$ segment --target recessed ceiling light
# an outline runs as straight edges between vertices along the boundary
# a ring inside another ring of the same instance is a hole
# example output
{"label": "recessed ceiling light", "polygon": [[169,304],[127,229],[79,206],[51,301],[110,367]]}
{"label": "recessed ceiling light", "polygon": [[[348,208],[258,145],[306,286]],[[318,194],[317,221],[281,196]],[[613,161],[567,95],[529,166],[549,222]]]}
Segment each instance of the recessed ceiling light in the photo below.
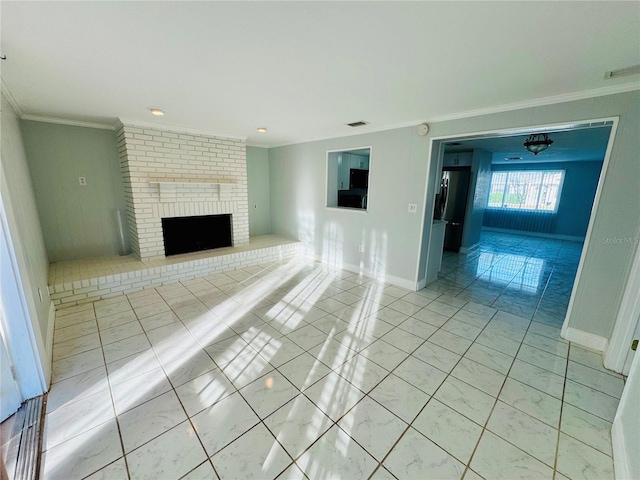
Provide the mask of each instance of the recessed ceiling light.
{"label": "recessed ceiling light", "polygon": [[258,126],[257,131],[261,133],[265,133],[267,130],[267,128],[265,127],[259,127]]}
{"label": "recessed ceiling light", "polygon": [[165,115],[165,111],[163,109],[159,108],[149,108],[149,110],[153,115],[160,116]]}

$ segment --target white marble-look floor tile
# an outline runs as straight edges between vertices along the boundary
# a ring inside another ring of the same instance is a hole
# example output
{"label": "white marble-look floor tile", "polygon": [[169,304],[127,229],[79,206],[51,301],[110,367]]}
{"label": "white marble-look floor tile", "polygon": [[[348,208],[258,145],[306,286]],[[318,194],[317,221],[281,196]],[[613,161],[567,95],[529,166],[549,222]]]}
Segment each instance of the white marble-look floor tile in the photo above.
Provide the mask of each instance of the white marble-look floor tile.
{"label": "white marble-look floor tile", "polygon": [[47,450],[82,433],[108,421],[115,417],[110,393],[107,389],[63,406],[46,415],[45,422],[46,426],[43,443],[43,448]]}
{"label": "white marble-look floor tile", "polygon": [[220,370],[214,369],[199,376],[175,388],[175,390],[189,417],[190,417],[230,395],[236,391],[234,387]]}
{"label": "white marble-look floor tile", "polygon": [[337,423],[347,434],[358,442],[367,452],[380,461],[383,459],[407,427],[406,423],[369,397],[365,397],[357,404]]}
{"label": "white marble-look floor tile", "polygon": [[319,408],[333,420],[336,421],[341,417],[363,397],[364,393],[336,373],[332,372],[309,388],[305,390],[304,394]]}
{"label": "white marble-look floor tile", "polygon": [[567,365],[567,359],[525,344],[523,344],[517,354],[517,358],[528,363],[544,369],[563,377],[565,376]]}
{"label": "white marble-look floor tile", "polygon": [[131,379],[138,375],[160,367],[161,365],[152,349],[150,349],[119,360],[106,365],[109,381],[112,386]]}
{"label": "white marble-look floor tile", "polygon": [[398,329],[403,330],[421,339],[425,340],[432,336],[437,330],[437,327],[436,327],[413,317],[410,317],[406,320],[398,325]]}
{"label": "white marble-look floor tile", "polygon": [[331,338],[329,338],[323,343],[307,351],[310,354],[330,368],[333,369],[344,363],[358,353],[347,346],[347,345]]}
{"label": "white marble-look floor tile", "polygon": [[332,420],[319,409],[304,395],[299,395],[276,411],[264,420],[265,424],[286,450],[294,459],[301,454],[318,438],[328,430],[333,424]]}
{"label": "white marble-look floor tile", "polygon": [[112,394],[117,413],[120,414],[171,390],[172,388],[164,372],[160,367],[144,373],[124,382],[112,386]]}
{"label": "white marble-look floor tile", "polygon": [[455,378],[450,376],[445,381],[434,395],[434,398],[460,413],[468,418],[481,425],[485,423],[495,402],[493,397]]}
{"label": "white marble-look floor tile", "polygon": [[93,319],[88,321],[78,324],[63,328],[56,328],[54,332],[54,347],[55,344],[94,333],[97,333],[98,329],[96,321]]}
{"label": "white marble-look floor tile", "polygon": [[414,357],[410,356],[393,371],[394,374],[419,389],[430,395],[432,395],[446,378],[446,373]]}
{"label": "white marble-look floor tile", "polygon": [[613,459],[609,456],[561,432],[560,437],[558,450],[557,469],[562,473],[572,479],[577,478],[591,480],[614,480],[614,474]]}
{"label": "white marble-look floor tile", "polygon": [[562,399],[564,387],[564,376],[560,376],[531,364],[516,359],[509,373],[509,377],[542,391],[559,399]]}
{"label": "white marble-look floor tile", "polygon": [[485,430],[471,462],[470,467],[484,478],[491,479],[498,479],[523,480],[527,479],[534,480],[553,479],[554,470],[516,447],[488,431]]}
{"label": "white marble-look floor tile", "polygon": [[487,424],[487,429],[521,449],[551,467],[554,467],[558,430],[500,401],[496,405]]}
{"label": "white marble-look floor tile", "polygon": [[451,373],[452,376],[467,383],[492,396],[497,396],[502,386],[505,379],[505,375],[466,358],[462,358]]}
{"label": "white marble-look floor tile", "polygon": [[179,480],[219,480],[219,478],[215,472],[212,465],[209,460],[207,460],[187,474]]}
{"label": "white marble-look floor tile", "polygon": [[53,353],[52,357],[54,362],[58,360],[91,350],[99,348],[101,344],[99,334],[96,332],[90,334],[53,344]]}
{"label": "white marble-look floor tile", "polygon": [[571,436],[590,446],[595,448],[608,455],[612,456],[612,446],[611,433],[612,423],[607,421],[569,404],[564,403],[561,421],[561,430]]}
{"label": "white marble-look floor tile", "polygon": [[391,330],[379,338],[384,341],[409,354],[424,342],[420,335],[414,334],[399,327]]}
{"label": "white marble-look floor tile", "polygon": [[439,446],[455,457],[465,465],[469,460],[482,431],[480,426],[433,398],[414,421],[412,427],[417,430]]}
{"label": "white marble-look floor tile", "polygon": [[440,327],[450,319],[445,315],[440,314],[427,309],[423,309],[411,315],[415,318],[438,328]]}
{"label": "white marble-look floor tile", "polygon": [[459,355],[463,355],[473,342],[470,340],[443,330],[439,330],[431,336],[428,340],[431,343],[438,345]]}
{"label": "white marble-look floor tile", "polygon": [[240,390],[241,394],[262,420],[272,413],[297,395],[300,391],[292,384],[278,371],[274,370],[266,375],[254,381]]}
{"label": "white marble-look floor tile", "polygon": [[232,479],[256,479],[275,478],[291,464],[292,460],[264,425],[259,424],[217,453],[212,458],[212,462],[221,480]]}
{"label": "white marble-look floor tile", "polygon": [[576,362],[569,361],[567,371],[567,379],[577,382],[599,391],[615,397],[620,398],[624,387],[624,383],[623,379],[594,369]]}
{"label": "white marble-look floor tile", "polygon": [[517,354],[521,344],[520,343],[508,338],[494,332],[485,332],[483,331],[476,340],[477,343],[513,357]]}
{"label": "white marble-look floor tile", "polygon": [[464,465],[434,443],[410,427],[384,462],[384,467],[398,478],[405,478],[409,479],[418,478],[460,479],[464,472]]}
{"label": "white marble-look floor tile", "polygon": [[564,402],[568,403],[597,416],[609,422],[613,422],[617,408],[619,403],[619,399],[570,380],[566,380]]}
{"label": "white marble-look floor tile", "polygon": [[368,478],[377,466],[376,460],[372,457],[359,445],[341,429],[338,426],[334,426],[326,433],[295,462],[310,480],[347,479]]}
{"label": "white marble-look floor tile", "polygon": [[465,358],[485,366],[502,374],[507,374],[513,362],[513,357],[497,351],[478,343],[474,343],[467,351],[465,354]]}
{"label": "white marble-look floor tile", "polygon": [[126,310],[126,311],[98,318],[97,321],[98,326],[101,331],[107,329],[115,327],[126,324],[130,322],[137,321],[137,318],[133,310]]}
{"label": "white marble-look floor tile", "polygon": [[460,307],[450,305],[439,300],[435,300],[427,305],[426,309],[445,316],[450,317],[454,316],[458,311]]}
{"label": "white marble-look floor tile", "polygon": [[558,428],[559,424],[561,405],[562,401],[541,391],[510,378],[508,377],[498,399],[530,415],[555,428]]}
{"label": "white marble-look floor tile", "polygon": [[408,383],[395,375],[391,374],[386,378],[367,395],[372,398],[396,415],[408,423],[412,422],[416,416],[428,401],[430,396],[421,390]]}
{"label": "white marble-look floor tile", "polygon": [[203,349],[192,348],[187,350],[181,359],[169,362],[164,364],[164,368],[174,388],[186,383],[203,374],[211,371],[217,368],[216,364]]}
{"label": "white marble-look floor tile", "polygon": [[123,444],[126,452],[128,453],[187,419],[180,403],[175,393],[170,391],[132,409],[118,416]]}
{"label": "white marble-look floor tile", "polygon": [[103,345],[104,357],[107,363],[110,363],[132,355],[140,353],[151,349],[151,345],[145,334],[139,334],[107,345]]}
{"label": "white marble-look floor tile", "polygon": [[126,455],[131,479],[146,479],[153,480],[161,478],[180,478],[206,459],[207,457],[190,423],[185,421]]}
{"label": "white marble-look floor tile", "polygon": [[211,406],[191,418],[200,439],[208,454],[212,455],[257,424],[260,420],[239,393],[234,393]]}
{"label": "white marble-look floor tile", "polygon": [[99,470],[114,461],[123,456],[118,430],[117,422],[113,419],[70,439],[42,453],[41,464],[41,478],[67,480],[73,478],[82,478]]}
{"label": "white marble-look floor tile", "polygon": [[334,371],[362,391],[366,393],[372,389],[390,373],[387,370],[374,363],[366,357],[358,354],[340,366],[335,368]]}
{"label": "white marble-look floor tile", "polygon": [[101,366],[105,364],[104,356],[101,348],[97,348],[81,353],[62,359],[52,362],[52,382],[59,382],[66,379],[89,371]]}
{"label": "white marble-look floor tile", "polygon": [[52,384],[47,396],[47,413],[50,413],[63,406],[77,401],[104,390],[108,390],[109,385],[105,366],[100,367]]}
{"label": "white marble-look floor tile", "polygon": [[127,470],[124,458],[121,458],[101,469],[85,478],[87,480],[129,480],[129,476]]}
{"label": "white marble-look floor tile", "polygon": [[417,358],[435,367],[444,372],[449,373],[459,361],[461,357],[457,354],[429,342],[425,342],[412,353],[412,356]]}

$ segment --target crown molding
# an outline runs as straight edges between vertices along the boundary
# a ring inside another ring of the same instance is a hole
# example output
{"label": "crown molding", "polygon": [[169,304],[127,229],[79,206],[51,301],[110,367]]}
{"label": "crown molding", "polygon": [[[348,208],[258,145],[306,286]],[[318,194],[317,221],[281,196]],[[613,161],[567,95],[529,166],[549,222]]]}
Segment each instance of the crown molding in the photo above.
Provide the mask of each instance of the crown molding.
{"label": "crown molding", "polygon": [[228,133],[211,131],[171,125],[165,124],[138,121],[133,119],[122,118],[118,118],[118,122],[116,122],[116,128],[120,125],[134,127],[146,128],[164,130],[179,133],[226,138],[244,141],[246,142],[248,136],[241,136]]}
{"label": "crown molding", "polygon": [[479,116],[505,112],[522,109],[562,103],[640,90],[640,82],[635,82],[564,94],[490,107],[437,116],[376,128],[360,128],[355,132],[332,135],[271,146],[270,148],[275,148],[325,140],[347,137],[403,128],[417,126],[423,123],[437,123]]}
{"label": "crown molding", "polygon": [[270,148],[268,144],[262,144],[250,142],[247,142],[246,146],[248,147],[265,148]]}
{"label": "crown molding", "polygon": [[23,120],[34,121],[49,123],[59,124],[64,125],[98,129],[115,130],[114,124],[81,121],[65,119],[56,117],[52,117],[26,114],[19,117]]}
{"label": "crown molding", "polygon": [[17,116],[21,119],[24,114],[23,110],[9,89],[5,82],[4,78],[0,77],[0,81],[1,83],[0,88],[2,93],[5,97]]}

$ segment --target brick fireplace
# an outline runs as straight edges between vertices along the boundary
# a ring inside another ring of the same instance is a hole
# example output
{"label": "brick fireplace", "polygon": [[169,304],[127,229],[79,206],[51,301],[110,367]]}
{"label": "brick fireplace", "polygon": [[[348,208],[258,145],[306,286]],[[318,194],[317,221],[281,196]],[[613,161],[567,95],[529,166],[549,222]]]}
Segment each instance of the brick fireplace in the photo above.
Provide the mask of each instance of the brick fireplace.
{"label": "brick fireplace", "polygon": [[246,144],[244,139],[239,139],[181,132],[176,130],[153,127],[141,126],[122,121],[117,133],[121,169],[124,182],[129,232],[133,253],[143,261],[165,257],[162,223],[162,218],[231,214],[234,247],[249,244],[247,179],[246,166]]}

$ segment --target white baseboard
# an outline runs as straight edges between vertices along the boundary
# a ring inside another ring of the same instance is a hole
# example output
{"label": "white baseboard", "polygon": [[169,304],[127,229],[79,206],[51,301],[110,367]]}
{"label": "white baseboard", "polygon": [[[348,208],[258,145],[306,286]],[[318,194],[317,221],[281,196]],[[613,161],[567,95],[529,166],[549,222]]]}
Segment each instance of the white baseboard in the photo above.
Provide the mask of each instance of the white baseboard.
{"label": "white baseboard", "polygon": [[482,226],[482,231],[501,233],[519,235],[547,238],[561,240],[574,241],[585,242],[585,236],[573,236],[557,234],[546,233],[525,231],[517,230],[505,229],[490,227],[486,227]]}
{"label": "white baseboard", "polygon": [[459,253],[466,254],[467,254],[472,251],[479,247],[480,244],[478,243],[475,244],[469,247],[462,247],[462,245],[459,249]]}
{"label": "white baseboard", "polygon": [[328,262],[323,259],[320,255],[306,254],[305,256],[321,263],[353,272],[354,273],[361,274],[372,278],[378,281],[388,283],[413,291],[417,290],[416,282],[384,273],[375,272],[369,268],[363,267],[356,265],[346,263]]}
{"label": "white baseboard", "polygon": [[606,349],[608,341],[606,338],[576,329],[569,326],[564,333],[561,335],[564,339],[582,346],[602,352]]}
{"label": "white baseboard", "polygon": [[427,282],[426,278],[423,279],[418,281],[417,283],[416,290],[418,291],[426,287],[427,283]]}
{"label": "white baseboard", "polygon": [[43,366],[47,388],[47,390],[51,383],[52,372],[53,341],[55,326],[55,315],[56,309],[54,303],[50,301],[49,308],[47,326],[46,351],[47,353],[47,362]]}
{"label": "white baseboard", "polygon": [[614,470],[615,478],[621,480],[632,479],[633,478],[631,471],[631,460],[627,451],[624,439],[624,435],[622,429],[622,421],[615,419],[619,421],[614,421],[611,431],[612,439]]}

